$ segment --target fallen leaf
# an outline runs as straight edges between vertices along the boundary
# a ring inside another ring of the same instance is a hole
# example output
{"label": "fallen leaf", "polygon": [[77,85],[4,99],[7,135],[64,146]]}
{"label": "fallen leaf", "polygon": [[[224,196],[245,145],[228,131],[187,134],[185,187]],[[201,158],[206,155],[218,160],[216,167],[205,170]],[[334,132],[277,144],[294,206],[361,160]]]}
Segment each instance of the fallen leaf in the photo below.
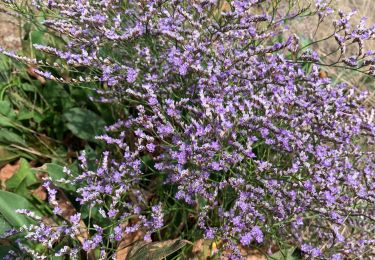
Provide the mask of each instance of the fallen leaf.
{"label": "fallen leaf", "polygon": [[328,78],[328,75],[327,71],[323,70],[320,70],[319,73],[319,77],[322,78]]}
{"label": "fallen leaf", "polygon": [[124,239],[120,242],[119,246],[116,253],[116,259],[119,260],[125,260],[127,257],[134,244],[142,239],[146,233],[145,232],[141,230],[136,230],[138,231],[125,235]]}
{"label": "fallen leaf", "polygon": [[49,176],[48,175],[47,173],[39,172],[37,173],[35,174],[37,175],[35,175],[38,180],[43,181],[44,178]]}
{"label": "fallen leaf", "polygon": [[240,251],[243,256],[247,260],[265,260],[267,259],[265,255],[263,253],[256,249],[247,248],[240,246]]}
{"label": "fallen leaf", "polygon": [[55,222],[51,217],[47,216],[43,216],[42,218],[42,222],[46,225],[53,227],[56,229],[57,224]]}
{"label": "fallen leaf", "polygon": [[220,8],[222,12],[227,12],[231,11],[231,6],[227,1],[223,1]]}
{"label": "fallen leaf", "polygon": [[[212,259],[212,257],[220,255],[222,257],[219,259],[229,259],[229,258],[224,257],[232,252],[223,248],[223,241],[217,241],[200,239],[195,242],[192,249],[189,259],[196,260],[207,259]],[[239,245],[238,247],[244,260],[267,260],[266,256],[260,251],[256,249]]]}
{"label": "fallen leaf", "polygon": [[7,188],[5,186],[5,182],[12,177],[19,168],[20,166],[20,160],[19,160],[14,164],[7,164],[0,169],[0,176],[1,188],[3,189]]}
{"label": "fallen leaf", "polygon": [[217,250],[216,245],[217,247],[217,244],[213,245],[215,243],[211,240],[198,239],[193,245],[192,251],[190,257],[189,255],[189,259],[195,260],[208,259],[215,253],[213,249]]}
{"label": "fallen leaf", "polygon": [[33,190],[31,190],[31,193],[38,198],[43,201],[45,201],[47,198],[47,193],[44,187],[43,186],[39,186],[39,187]]}
{"label": "fallen leaf", "polygon": [[33,67],[28,67],[27,72],[30,77],[33,78],[37,79],[43,86],[44,84],[45,86],[46,82],[45,78],[39,75],[35,72]]}
{"label": "fallen leaf", "polygon": [[[243,247],[242,245],[238,245],[238,247],[240,250],[242,257],[247,260],[267,260],[266,256],[260,251],[257,249],[252,248],[248,247]],[[228,252],[227,250],[226,252]]]}
{"label": "fallen leaf", "polygon": [[160,260],[174,253],[182,248],[187,244],[190,243],[189,241],[180,239],[176,239],[172,240],[169,240],[157,242],[149,242],[141,241],[133,246],[126,257],[126,260],[151,259]]}

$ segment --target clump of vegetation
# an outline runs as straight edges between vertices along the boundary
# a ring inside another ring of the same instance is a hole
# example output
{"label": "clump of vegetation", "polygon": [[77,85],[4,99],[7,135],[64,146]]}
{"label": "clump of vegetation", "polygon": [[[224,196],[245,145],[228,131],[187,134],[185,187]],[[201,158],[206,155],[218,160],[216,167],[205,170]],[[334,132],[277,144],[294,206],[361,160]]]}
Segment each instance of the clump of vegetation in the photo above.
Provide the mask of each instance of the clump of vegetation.
{"label": "clump of vegetation", "polygon": [[[59,44],[34,43],[33,47],[43,56],[32,58],[3,50],[4,54],[32,66],[36,75],[64,85],[72,91],[75,86],[91,88],[92,101],[84,103],[95,107],[97,113],[74,106],[65,112],[65,127],[100,152],[100,157],[83,151],[79,157],[79,166],[64,168],[49,164],[39,182],[48,194],[48,201],[41,204],[44,208],[23,207],[16,210],[29,224],[11,229],[2,235],[13,244],[7,257],[13,258],[27,255],[34,258],[69,256],[73,259],[113,259],[149,257],[157,258],[187,256],[191,250],[189,243],[204,239],[219,245],[210,255],[241,259],[250,247],[270,257],[292,257],[343,259],[359,255],[373,257],[375,167],[373,147],[375,140],[373,111],[361,106],[366,94],[356,94],[352,87],[321,76],[319,68],[327,65],[373,75],[375,71],[374,52],[363,48],[365,41],[374,39],[375,27],[366,28],[364,22],[354,26],[350,24],[351,14],[339,13],[333,25],[339,56],[335,63],[326,64],[311,47],[314,43],[302,44],[297,35],[287,36],[285,22],[300,17],[328,19],[334,14],[327,1],[317,0],[314,6],[303,6],[299,1],[289,0],[286,8],[282,8],[280,1],[202,1],[184,0],[162,1],[130,1],[34,1],[34,9],[26,11],[11,1],[6,1],[18,14],[28,19],[35,19],[36,14],[43,16],[41,25],[59,40]],[[112,122],[105,128],[98,114],[104,114],[112,112],[106,122]],[[357,45],[357,53],[347,53],[347,46]],[[131,250],[126,249],[135,242],[128,237],[140,239]]]}

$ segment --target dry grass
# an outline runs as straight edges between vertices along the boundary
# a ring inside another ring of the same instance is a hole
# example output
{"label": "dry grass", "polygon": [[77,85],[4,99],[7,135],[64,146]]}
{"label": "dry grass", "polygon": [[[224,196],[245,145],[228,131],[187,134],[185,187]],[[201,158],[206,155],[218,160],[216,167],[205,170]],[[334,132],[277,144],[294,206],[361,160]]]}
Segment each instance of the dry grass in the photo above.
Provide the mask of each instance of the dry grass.
{"label": "dry grass", "polygon": [[[366,104],[372,107],[375,107],[375,82],[374,77],[370,77],[360,73],[347,70],[339,70],[329,67],[324,68],[328,74],[332,78],[339,82],[345,82],[352,86],[358,87],[359,91],[365,89],[370,90],[370,96],[366,99]],[[300,19],[291,24],[291,31],[306,39],[310,39],[315,41],[326,37],[332,33],[334,29],[332,23],[332,18],[330,17],[316,29],[318,24],[318,19]],[[349,12],[353,10],[357,10],[357,14],[352,19],[352,24],[357,24],[363,16],[368,17],[366,25],[370,26],[375,24],[375,0],[332,0],[332,6],[336,11],[341,10],[345,12]],[[333,38],[318,45],[314,46],[321,56],[324,56],[336,49],[337,44]],[[371,42],[367,42],[364,48],[375,50],[375,39]],[[326,58],[327,63],[334,61],[337,56],[333,55]],[[310,0],[302,0],[302,2],[307,5]]]}

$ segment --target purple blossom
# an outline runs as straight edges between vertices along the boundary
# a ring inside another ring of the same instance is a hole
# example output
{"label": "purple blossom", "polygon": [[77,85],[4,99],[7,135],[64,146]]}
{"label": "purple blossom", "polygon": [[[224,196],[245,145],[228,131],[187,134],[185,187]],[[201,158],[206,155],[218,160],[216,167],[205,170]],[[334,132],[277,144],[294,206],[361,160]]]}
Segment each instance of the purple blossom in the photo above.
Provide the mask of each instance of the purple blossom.
{"label": "purple blossom", "polygon": [[249,232],[241,236],[240,241],[242,245],[247,246],[251,243],[253,239],[253,235]]}
{"label": "purple blossom", "polygon": [[[83,215],[76,214],[54,226],[43,223],[26,227],[25,238],[49,249],[64,237],[77,248],[66,248],[57,254],[77,255],[80,250],[106,250],[106,246],[122,239],[124,235],[142,230],[145,240],[151,241],[153,233],[168,225],[174,210],[168,203],[174,200],[196,214],[196,222],[205,238],[222,240],[234,259],[240,259],[238,245],[265,244],[278,238],[282,243],[300,247],[306,257],[340,259],[342,251],[355,257],[373,247],[375,189],[374,154],[370,148],[375,144],[374,111],[361,106],[367,95],[358,95],[351,86],[319,77],[319,64],[323,62],[316,51],[302,48],[296,35],[284,40],[284,19],[295,19],[280,9],[272,19],[267,12],[255,14],[267,9],[268,1],[251,0],[228,1],[229,10],[215,15],[216,1],[128,1],[126,11],[119,1],[69,1],[55,2],[37,1],[38,8],[53,16],[44,23],[47,28],[70,39],[65,48],[36,45],[37,50],[56,56],[67,66],[88,68],[87,74],[74,82],[90,82],[87,78],[106,83],[111,88],[97,90],[101,98],[130,109],[96,139],[105,143],[106,150],[93,168],[83,153],[79,158],[81,172],[76,175],[66,172],[69,183],[76,186],[77,200],[83,208],[99,209],[98,219],[89,219],[96,226],[82,242],[75,241]],[[364,42],[375,37],[375,28],[364,26],[364,20],[357,26],[350,26],[351,13],[338,12],[338,20],[334,21],[335,38],[342,55],[337,66],[353,67],[363,72],[374,71],[373,53],[366,50]],[[61,216],[57,198],[58,192],[50,180],[45,180],[44,187],[48,190],[49,203],[55,214]],[[312,14],[317,13],[320,22],[333,12],[326,1],[318,0]],[[5,55],[33,65],[37,61],[1,50]],[[355,56],[346,56],[345,45],[358,44],[359,50]],[[158,193],[146,191],[148,182],[158,186]],[[41,75],[64,83],[48,72],[37,71]],[[341,233],[337,225],[348,225],[348,232]],[[306,71],[302,64],[311,64],[311,70]],[[144,163],[145,152],[152,163]],[[107,252],[115,252],[117,248],[109,248]]]}
{"label": "purple blossom", "polygon": [[138,73],[135,69],[129,68],[127,71],[127,75],[126,79],[128,83],[131,83],[135,82],[136,79],[138,75]]}

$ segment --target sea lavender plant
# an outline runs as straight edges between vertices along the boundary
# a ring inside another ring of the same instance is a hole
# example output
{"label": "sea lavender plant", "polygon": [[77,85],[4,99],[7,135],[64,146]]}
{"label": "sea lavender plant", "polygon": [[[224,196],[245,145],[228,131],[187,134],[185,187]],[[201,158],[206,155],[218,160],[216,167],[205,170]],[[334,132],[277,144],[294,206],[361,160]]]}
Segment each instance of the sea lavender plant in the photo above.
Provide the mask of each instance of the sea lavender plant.
{"label": "sea lavender plant", "polygon": [[[328,64],[312,49],[300,45],[298,36],[288,34],[285,22],[301,16],[318,17],[319,23],[333,14],[328,1],[317,0],[314,7],[298,7],[298,1],[289,1],[289,8],[283,9],[279,1],[264,0],[202,1],[193,0],[105,1],[36,1],[34,6],[45,14],[44,26],[66,38],[68,43],[63,50],[52,46],[34,45],[36,49],[58,57],[64,65],[86,69],[85,74],[69,82],[45,70],[34,70],[43,77],[71,84],[99,82],[102,86],[97,89],[102,102],[118,102],[127,107],[130,115],[107,127],[106,134],[96,137],[109,145],[96,169],[89,169],[84,154],[81,158],[81,172],[78,176],[67,172],[65,183],[77,185],[77,199],[80,204],[99,211],[105,222],[90,218],[90,223],[83,223],[79,213],[65,217],[54,197],[57,191],[47,178],[45,184],[54,214],[62,217],[52,225],[44,223],[23,228],[27,239],[43,245],[46,249],[33,252],[19,241],[21,251],[41,258],[45,255],[67,255],[77,259],[81,250],[95,258],[94,250],[99,250],[101,259],[116,257],[116,249],[127,234],[143,229],[145,240],[152,240],[152,233],[164,227],[164,215],[169,213],[163,193],[155,198],[148,196],[144,183],[163,177],[159,189],[169,186],[175,187],[173,196],[194,212],[197,225],[206,239],[222,240],[223,248],[221,255],[235,259],[242,258],[240,248],[266,246],[271,250],[274,244],[299,247],[306,258],[342,259],[357,256],[374,257],[375,208],[374,111],[361,105],[366,94],[358,94],[354,87],[318,76],[320,67],[327,65],[374,75],[375,61],[373,50],[364,50],[364,41],[375,39],[375,27],[366,27],[364,20],[357,26],[350,25],[350,16],[340,12],[332,27],[340,55],[334,63]],[[144,159],[146,155],[152,162],[150,174],[146,174]],[[358,44],[358,53],[347,54],[346,46]],[[8,55],[28,63],[27,58],[3,51]]]}

